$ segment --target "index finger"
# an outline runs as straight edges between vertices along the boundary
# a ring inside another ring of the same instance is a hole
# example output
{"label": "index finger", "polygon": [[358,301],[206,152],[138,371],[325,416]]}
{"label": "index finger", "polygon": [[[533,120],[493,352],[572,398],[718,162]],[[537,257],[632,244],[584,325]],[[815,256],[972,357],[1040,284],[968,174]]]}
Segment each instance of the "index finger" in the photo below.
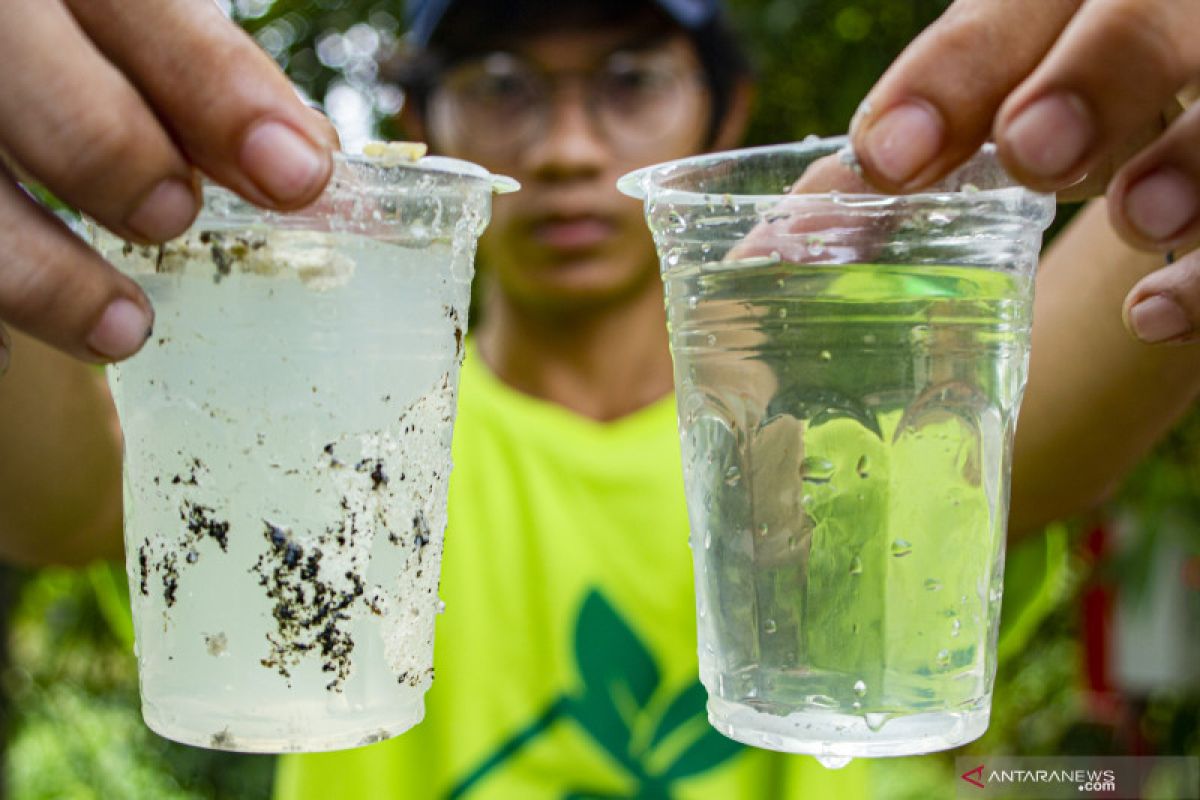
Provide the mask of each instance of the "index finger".
{"label": "index finger", "polygon": [[104,54],[125,73],[151,105],[192,162],[210,176],[259,205],[288,209],[304,206],[318,195],[332,171],[331,151],[337,147],[336,135],[329,124],[310,112],[276,64],[209,0],[176,0],[172,2],[133,3],[128,0],[66,0],[73,14]]}
{"label": "index finger", "polygon": [[1007,96],[1037,67],[1081,5],[1082,0],[960,0],[913,42],[871,90],[851,125],[852,140],[869,180],[887,192],[906,192],[934,182],[971,156],[989,136],[995,116]]}

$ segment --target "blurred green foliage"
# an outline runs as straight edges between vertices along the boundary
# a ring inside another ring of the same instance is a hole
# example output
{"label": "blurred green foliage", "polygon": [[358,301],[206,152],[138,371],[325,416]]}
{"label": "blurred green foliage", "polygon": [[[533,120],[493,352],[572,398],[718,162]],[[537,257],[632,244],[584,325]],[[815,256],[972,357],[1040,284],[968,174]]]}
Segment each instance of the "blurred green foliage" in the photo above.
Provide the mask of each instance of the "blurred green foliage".
{"label": "blurred green foliage", "polygon": [[1153,577],[1151,570],[1151,557],[1156,547],[1164,537],[1181,533],[1186,537],[1184,548],[1194,558],[1200,557],[1200,483],[1200,413],[1192,413],[1160,444],[1151,457],[1143,461],[1127,480],[1115,505],[1133,515],[1139,528],[1140,539],[1137,546],[1125,551],[1112,566],[1112,575],[1135,593],[1142,594]]}
{"label": "blurred green foliage", "polygon": [[858,0],[854,2],[823,0],[730,0],[734,22],[746,42],[759,76],[759,90],[756,111],[748,136],[748,145],[801,139],[809,134],[826,135],[845,133],[853,113],[867,91],[911,39],[949,5],[949,0]]}
{"label": "blurred green foliage", "polygon": [[[8,748],[4,787],[13,800],[63,798],[152,798],[158,800],[268,797],[273,765],[270,758],[218,753],[176,745],[154,735],[141,724],[122,569],[103,565],[84,572],[44,571],[30,576],[0,575],[0,584],[23,583],[9,627],[9,664],[3,675]],[[747,143],[756,144],[843,132],[862,96],[909,40],[948,6],[949,0],[729,0],[735,25],[744,35],[759,77],[759,95]],[[1035,538],[1012,552],[1006,585],[1005,619],[992,725],[987,735],[966,751],[979,754],[1047,754],[1120,752],[1122,733],[1093,720],[1081,691],[1078,600],[1081,592],[1096,576],[1091,565],[1068,548],[1065,526],[1048,538]],[[375,124],[396,112],[402,99],[397,90],[377,83],[377,60],[403,41],[402,4],[383,0],[217,0],[288,72],[302,92],[338,117],[338,110],[366,114]],[[1146,539],[1117,565],[1121,580],[1146,581],[1149,550],[1168,517],[1181,514],[1200,520],[1200,417],[1195,415],[1137,471],[1114,504],[1138,519]],[[1200,705],[1194,693],[1146,697],[1127,723],[1159,752],[1200,754]],[[954,795],[953,753],[875,762],[880,798],[925,799]]]}
{"label": "blurred green foliage", "polygon": [[270,757],[236,755],[178,745],[154,735],[141,721],[124,570],[120,565],[99,564],[83,571],[45,569],[25,583],[8,629],[11,664],[3,676],[3,690],[17,713],[9,726],[3,796],[21,800],[204,800],[208,798],[268,798],[275,765]]}
{"label": "blurred green foliage", "polygon": [[[809,134],[827,135],[845,132],[852,114],[867,90],[915,34],[945,10],[951,0],[856,0],[729,0],[731,18],[747,44],[761,87],[747,144],[755,144],[803,138]],[[378,120],[397,110],[400,96],[377,83],[377,59],[403,40],[403,4],[381,0],[225,0],[231,12],[314,101],[328,105],[347,86],[362,94]]]}

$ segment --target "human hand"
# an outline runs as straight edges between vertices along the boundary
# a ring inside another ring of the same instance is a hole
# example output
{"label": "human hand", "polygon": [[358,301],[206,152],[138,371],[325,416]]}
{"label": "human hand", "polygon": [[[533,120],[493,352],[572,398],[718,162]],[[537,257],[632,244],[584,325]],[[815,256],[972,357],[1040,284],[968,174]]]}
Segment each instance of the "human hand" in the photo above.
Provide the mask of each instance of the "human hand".
{"label": "human hand", "polygon": [[[931,184],[971,156],[989,136],[994,136],[1002,162],[1017,179],[1036,190],[1060,192],[1065,198],[1083,198],[1109,190],[1118,230],[1134,244],[1165,249],[1200,234],[1200,218],[1177,202],[1189,198],[1200,212],[1200,155],[1190,146],[1200,132],[1200,111],[1179,117],[1177,96],[1200,72],[1200,45],[1189,32],[1200,24],[1200,4],[1175,0],[959,0],[910,45],[868,95],[851,126],[855,149],[871,182],[888,191],[911,191]],[[1175,173],[1160,179],[1154,173],[1164,169]]]}
{"label": "human hand", "polygon": [[[991,134],[1004,164],[1015,177],[1034,189],[1059,192],[1061,199],[1076,199],[1107,192],[1111,224],[1131,245],[1165,252],[1195,244],[1200,233],[1200,106],[1181,112],[1177,98],[1200,74],[1200,3],[1175,0],[958,0],[906,50],[870,93],[851,127],[855,149],[871,182],[889,191],[912,191],[931,184],[969,156]],[[1143,340],[1179,339],[1161,334],[1189,319],[1186,332],[1200,327],[1200,279],[1183,275],[1187,263],[1154,274],[1156,296],[1174,297],[1173,308],[1157,303],[1153,336],[1139,330],[1137,314],[1128,311],[1144,293],[1136,286],[1127,301],[1127,321]]]}
{"label": "human hand", "polygon": [[[0,87],[0,319],[79,358],[94,361],[116,361],[137,352],[148,336],[154,314],[144,294],[19,188],[17,176],[34,180],[120,236],[143,243],[160,242],[184,232],[199,211],[198,169],[258,205],[284,210],[302,207],[317,196],[330,175],[337,134],[323,117],[303,104],[276,65],[209,0],[7,0],[0,41],[5,78]],[[8,359],[4,336],[0,333],[0,365]]]}

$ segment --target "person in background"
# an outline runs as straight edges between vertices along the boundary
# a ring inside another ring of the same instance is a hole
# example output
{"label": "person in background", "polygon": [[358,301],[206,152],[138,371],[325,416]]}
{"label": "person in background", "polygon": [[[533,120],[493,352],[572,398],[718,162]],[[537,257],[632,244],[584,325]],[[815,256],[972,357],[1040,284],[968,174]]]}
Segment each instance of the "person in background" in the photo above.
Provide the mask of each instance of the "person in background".
{"label": "person in background", "polygon": [[[830,773],[807,759],[742,748],[706,727],[696,665],[691,574],[664,315],[655,256],[638,204],[615,193],[615,177],[640,165],[736,145],[751,97],[746,73],[715,1],[415,2],[414,33],[425,59],[412,65],[407,124],[437,152],[472,160],[522,181],[524,192],[498,201],[492,224],[480,245],[483,314],[471,337],[462,379],[443,591],[450,605],[437,630],[437,674],[424,723],[398,739],[360,750],[284,759],[279,797],[472,796],[854,797],[870,792],[861,766]],[[1192,403],[1200,382],[1195,348],[1145,348],[1126,336],[1118,311],[1129,288],[1160,263],[1123,246],[1098,207],[1086,211],[1049,254],[1039,279],[1033,363],[1014,467],[1012,528],[1021,532],[1094,501]],[[0,440],[7,456],[0,465],[0,548],[17,561],[80,560],[120,552],[119,439],[106,393],[97,375],[22,338],[19,358],[0,387]],[[322,126],[282,104],[255,126],[235,154],[210,150],[200,163],[262,202],[300,204],[323,181]],[[252,168],[280,170],[257,185],[229,165],[253,155],[255,130],[305,137],[308,143],[272,138]],[[10,298],[25,325],[78,354],[71,331]],[[60,242],[47,247],[46,282],[86,254]],[[117,280],[91,261],[83,270],[99,298]],[[181,213],[142,238],[158,238],[191,216]],[[305,146],[319,153],[305,179],[298,168]],[[126,354],[91,345],[91,357]],[[275,179],[293,191],[266,191]]]}
{"label": "person in background", "polygon": [[631,0],[415,3],[410,40],[420,47],[402,66],[408,134],[440,154],[467,159],[518,179],[524,188],[511,199],[499,198],[480,246],[479,318],[471,331],[461,384],[442,588],[448,610],[438,621],[434,685],[421,726],[378,747],[282,761],[277,798],[356,797],[683,797],[866,796],[864,770],[829,772],[813,761],[742,747],[708,727],[695,653],[694,604],[669,351],[657,259],[638,203],[617,193],[615,179],[637,166],[737,144],[749,112],[748,66],[716,3]]}

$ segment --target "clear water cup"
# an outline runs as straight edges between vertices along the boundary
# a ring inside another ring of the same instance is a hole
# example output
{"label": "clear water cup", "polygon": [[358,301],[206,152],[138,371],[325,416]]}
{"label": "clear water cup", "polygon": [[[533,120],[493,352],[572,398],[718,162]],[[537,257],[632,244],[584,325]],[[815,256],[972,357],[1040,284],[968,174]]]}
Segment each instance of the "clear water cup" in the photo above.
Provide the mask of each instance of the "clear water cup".
{"label": "clear water cup", "polygon": [[140,354],[108,371],[125,438],[125,542],[144,719],[164,737],[193,745],[250,752],[316,751],[351,747],[392,737],[419,722],[430,681],[452,428],[476,241],[489,219],[493,192],[514,190],[516,184],[469,163],[433,158],[403,165],[338,154],[329,187],[314,205],[293,214],[266,213],[214,184],[205,186],[203,211],[189,233],[162,246],[137,246],[96,229],[94,241],[101,254],[140,284],[157,309],[154,333]]}
{"label": "clear water cup", "polygon": [[990,145],[944,182],[924,193],[904,196],[871,195],[852,167],[844,138],[708,155],[648,168],[624,177],[621,189],[643,200],[661,261],[669,320],[696,581],[700,669],[713,726],[750,746],[817,755],[833,767],[852,757],[909,755],[951,748],[979,737],[987,727],[995,669],[1013,433],[1026,376],[1034,274],[1043,232],[1053,215],[1053,199],[1021,188],[1003,172]]}

